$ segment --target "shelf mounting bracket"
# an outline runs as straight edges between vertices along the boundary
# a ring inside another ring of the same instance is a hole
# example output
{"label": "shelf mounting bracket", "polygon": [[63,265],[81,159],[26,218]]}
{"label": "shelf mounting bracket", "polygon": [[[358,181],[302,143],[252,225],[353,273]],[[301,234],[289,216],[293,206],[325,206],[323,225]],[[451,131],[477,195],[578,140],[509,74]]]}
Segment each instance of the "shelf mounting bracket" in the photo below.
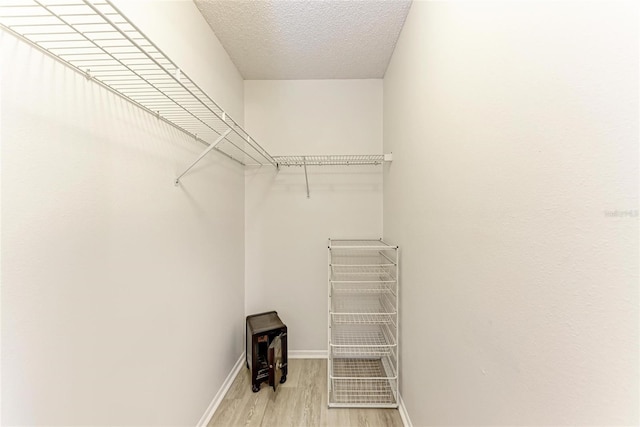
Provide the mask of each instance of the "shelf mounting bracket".
{"label": "shelf mounting bracket", "polygon": [[309,200],[310,196],[309,187],[307,170],[306,157],[307,156],[303,156],[302,159],[303,159],[303,163],[305,175],[306,187],[307,197]]}
{"label": "shelf mounting bracket", "polygon": [[175,183],[176,187],[180,183],[180,179],[191,169],[203,158],[221,142],[225,138],[228,136],[232,129],[230,128],[221,134],[213,143],[209,145],[191,165],[187,167],[185,171],[183,172],[176,178]]}

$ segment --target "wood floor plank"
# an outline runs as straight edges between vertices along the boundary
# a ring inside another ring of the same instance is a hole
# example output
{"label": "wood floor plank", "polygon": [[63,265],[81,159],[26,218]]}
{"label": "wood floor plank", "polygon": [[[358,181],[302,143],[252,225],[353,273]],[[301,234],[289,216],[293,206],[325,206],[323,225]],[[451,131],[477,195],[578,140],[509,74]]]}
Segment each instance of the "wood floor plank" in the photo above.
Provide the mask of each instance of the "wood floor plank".
{"label": "wood floor plank", "polygon": [[246,387],[250,387],[250,382],[251,380],[249,370],[244,366],[239,373],[226,394],[225,398],[234,399],[240,399],[245,395],[246,391]]}
{"label": "wood floor plank", "polygon": [[262,425],[265,412],[269,399],[266,393],[258,393],[253,393],[254,397],[253,399],[248,399],[247,403],[239,409],[239,421],[237,425],[258,427]]}
{"label": "wood floor plank", "polygon": [[271,393],[269,397],[269,404],[265,410],[262,426],[299,426],[299,415],[298,411],[300,396],[297,388],[282,388],[276,393]]}
{"label": "wood floor plank", "polygon": [[208,425],[212,427],[216,426],[215,427],[227,425],[233,425],[234,419],[236,415],[240,412],[238,407],[242,404],[240,399],[223,399],[213,416]]}
{"label": "wood floor plank", "polygon": [[298,389],[299,395],[298,404],[294,409],[298,417],[298,425],[303,426],[319,426],[321,422],[321,410],[322,412],[321,402],[322,390],[319,383],[315,383],[306,387]]}
{"label": "wood floor plank", "polygon": [[287,363],[288,363],[287,381],[281,386],[288,388],[297,387],[300,375],[304,365],[304,359],[289,359]]}
{"label": "wood floor plank", "polygon": [[287,381],[275,392],[264,383],[258,393],[252,393],[249,370],[243,367],[209,423],[209,427],[236,426],[253,426],[272,427],[289,426],[293,427],[308,426],[344,427],[353,426],[372,427],[376,426],[393,427],[402,427],[402,423],[398,410],[391,409],[328,408],[327,385],[327,359],[289,359]]}

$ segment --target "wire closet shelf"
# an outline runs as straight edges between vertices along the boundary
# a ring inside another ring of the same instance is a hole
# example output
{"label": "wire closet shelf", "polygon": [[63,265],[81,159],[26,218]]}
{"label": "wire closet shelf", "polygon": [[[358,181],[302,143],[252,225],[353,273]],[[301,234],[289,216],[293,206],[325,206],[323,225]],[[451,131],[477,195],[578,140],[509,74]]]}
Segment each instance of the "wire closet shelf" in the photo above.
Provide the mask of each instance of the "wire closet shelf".
{"label": "wire closet shelf", "polygon": [[[114,5],[108,0],[1,0],[0,5],[0,26],[21,39],[35,46],[115,93],[127,99],[167,123],[181,130],[208,147],[176,180],[176,182],[210,151],[214,149],[244,166],[301,166],[305,168],[309,166],[342,165],[378,165],[391,160],[391,155],[350,155],[272,156],[192,80],[154,43]],[[307,177],[307,196],[309,191]]]}
{"label": "wire closet shelf", "polygon": [[[311,155],[307,156],[273,156],[279,166],[295,167],[314,166],[346,166],[381,165],[385,160],[385,155]],[[390,158],[387,154],[387,160]]]}
{"label": "wire closet shelf", "polygon": [[216,150],[243,165],[277,165],[272,156],[263,148],[164,53],[132,23],[109,0],[3,0],[0,4],[0,25],[20,38],[36,46],[102,85],[190,135],[206,145],[214,144]]}

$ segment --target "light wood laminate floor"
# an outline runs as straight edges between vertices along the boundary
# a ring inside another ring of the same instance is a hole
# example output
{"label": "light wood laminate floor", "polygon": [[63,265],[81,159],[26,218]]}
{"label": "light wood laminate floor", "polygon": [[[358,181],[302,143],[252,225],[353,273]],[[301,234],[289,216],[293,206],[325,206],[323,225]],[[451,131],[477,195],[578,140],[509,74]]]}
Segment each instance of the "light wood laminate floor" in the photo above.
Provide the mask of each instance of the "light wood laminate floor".
{"label": "light wood laminate floor", "polygon": [[209,426],[260,426],[269,427],[292,426],[371,426],[402,427],[402,422],[397,409],[348,409],[327,407],[327,359],[289,359],[287,381],[279,387],[276,393],[264,382],[260,391],[254,394],[251,390],[249,370],[244,365],[210,421]]}

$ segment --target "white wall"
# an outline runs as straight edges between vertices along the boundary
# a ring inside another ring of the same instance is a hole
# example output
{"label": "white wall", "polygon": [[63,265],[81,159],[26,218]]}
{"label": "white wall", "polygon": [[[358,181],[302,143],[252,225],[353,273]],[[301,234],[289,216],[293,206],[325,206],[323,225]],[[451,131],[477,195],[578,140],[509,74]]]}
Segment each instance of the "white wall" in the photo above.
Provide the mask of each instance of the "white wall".
{"label": "white wall", "polygon": [[[182,180],[182,187],[173,186],[174,177],[204,149],[202,145],[3,31],[1,37],[2,238],[2,425],[196,425],[243,349],[244,279],[244,170],[224,157],[213,154]],[[120,2],[136,23],[143,16],[153,16],[153,22],[140,22],[143,29],[180,64],[240,122],[243,114],[243,81],[192,2],[147,3]]]}
{"label": "white wall", "polygon": [[[384,146],[394,153],[394,161],[384,178],[384,237],[402,246],[401,392],[414,425],[636,425],[638,421],[638,335],[638,2],[478,2],[417,2],[413,4],[384,81]],[[626,212],[617,217],[607,212],[617,210]]]}
{"label": "white wall", "polygon": [[[382,167],[317,167],[308,169],[311,198],[307,200],[304,173],[301,168],[275,170],[269,167],[246,171],[246,288],[246,314],[270,310],[277,310],[289,328],[289,349],[295,351],[319,351],[327,349],[327,238],[362,237],[380,238],[382,231]],[[273,155],[346,154],[376,154],[382,151],[382,80],[317,80],[313,81],[245,81],[245,118],[247,130]]]}

